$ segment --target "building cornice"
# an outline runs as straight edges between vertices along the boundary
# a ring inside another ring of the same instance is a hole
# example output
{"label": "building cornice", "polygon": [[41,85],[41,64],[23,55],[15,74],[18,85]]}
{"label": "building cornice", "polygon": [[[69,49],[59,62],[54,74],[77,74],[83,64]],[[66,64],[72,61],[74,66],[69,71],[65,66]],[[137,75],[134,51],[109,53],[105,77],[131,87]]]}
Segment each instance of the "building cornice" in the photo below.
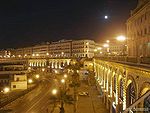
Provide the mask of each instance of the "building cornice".
{"label": "building cornice", "polygon": [[143,5],[139,7],[138,6],[138,11],[137,8],[132,12],[131,11],[131,16],[127,21],[127,23],[133,19],[138,15],[139,15],[140,11],[141,12],[149,6],[150,6],[150,1],[147,2]]}

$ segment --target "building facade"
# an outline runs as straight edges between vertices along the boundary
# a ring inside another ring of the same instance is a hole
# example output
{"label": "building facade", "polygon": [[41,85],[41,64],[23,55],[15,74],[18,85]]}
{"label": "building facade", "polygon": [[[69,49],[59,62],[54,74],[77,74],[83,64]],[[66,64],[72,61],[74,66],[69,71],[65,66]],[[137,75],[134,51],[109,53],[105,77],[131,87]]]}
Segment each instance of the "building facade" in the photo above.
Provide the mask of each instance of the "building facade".
{"label": "building facade", "polygon": [[7,56],[9,59],[9,57],[28,58],[36,58],[45,57],[58,58],[67,57],[65,58],[76,57],[86,57],[90,58],[94,57],[95,42],[92,40],[60,40],[60,41],[48,43],[41,44],[30,47],[14,49],[9,50],[10,53],[8,55],[4,55],[7,53],[5,53],[6,51],[4,50],[0,51],[0,56],[2,57]]}
{"label": "building facade", "polygon": [[52,58],[57,57],[71,57],[72,55],[72,40],[59,40],[61,41],[53,42],[49,45],[49,51],[50,57],[54,57]]}
{"label": "building facade", "polygon": [[98,59],[94,59],[94,69],[97,87],[100,94],[103,94],[103,100],[108,110],[109,108],[110,112],[111,113],[149,113],[150,107],[149,108],[150,96],[150,73],[149,69],[141,68],[127,65],[113,62],[105,61]]}
{"label": "building facade", "polygon": [[92,58],[94,56],[95,42],[91,40],[76,40],[78,41],[73,41],[72,44],[72,56],[75,57],[85,57]]}
{"label": "building facade", "polygon": [[131,10],[131,15],[129,19],[127,21],[127,38],[128,54],[129,56],[138,57],[150,57],[150,1],[148,0],[139,0],[138,3],[137,7],[132,11]]}

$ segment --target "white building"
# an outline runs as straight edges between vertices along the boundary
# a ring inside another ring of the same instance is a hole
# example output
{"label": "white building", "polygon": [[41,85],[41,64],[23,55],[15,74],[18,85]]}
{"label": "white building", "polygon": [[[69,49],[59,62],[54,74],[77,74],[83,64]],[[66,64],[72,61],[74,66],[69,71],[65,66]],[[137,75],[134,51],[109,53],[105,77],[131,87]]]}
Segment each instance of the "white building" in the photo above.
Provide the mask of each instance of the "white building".
{"label": "white building", "polygon": [[62,40],[55,42],[51,42],[51,44],[49,46],[49,53],[50,57],[71,57],[72,55],[72,40]]}
{"label": "white building", "polygon": [[25,89],[27,89],[27,75],[25,74],[23,75],[14,75],[13,77],[13,81],[11,81],[11,90]]}
{"label": "white building", "polygon": [[[74,57],[86,57],[90,58],[94,57],[95,42],[92,40],[60,40],[60,41],[48,43],[36,45],[34,46],[24,48],[12,49],[14,50],[10,51],[11,53],[11,57],[17,57],[32,58],[30,57],[34,58],[47,57],[56,58],[69,57],[67,58]],[[5,52],[1,51],[0,52],[1,53],[0,55],[4,57],[3,53]]]}
{"label": "white building", "polygon": [[94,57],[95,42],[92,40],[75,40],[77,41],[73,41],[72,44],[72,56],[75,57],[86,57],[90,58]]}
{"label": "white building", "polygon": [[32,57],[45,57],[46,55],[50,55],[48,54],[49,46],[48,44],[43,44],[41,45],[36,45],[32,47]]}

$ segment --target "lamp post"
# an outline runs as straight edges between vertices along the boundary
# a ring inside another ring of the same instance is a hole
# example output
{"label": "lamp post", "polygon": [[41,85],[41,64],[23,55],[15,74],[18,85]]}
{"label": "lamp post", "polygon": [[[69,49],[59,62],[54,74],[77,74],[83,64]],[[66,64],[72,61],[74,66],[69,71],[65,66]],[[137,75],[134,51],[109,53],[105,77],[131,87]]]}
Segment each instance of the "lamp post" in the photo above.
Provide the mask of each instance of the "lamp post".
{"label": "lamp post", "polygon": [[36,79],[40,79],[38,78],[40,77],[38,73],[36,76],[35,74]]}
{"label": "lamp post", "polygon": [[10,90],[10,88],[6,87],[3,89],[4,93],[8,93]]}
{"label": "lamp post", "polygon": [[6,96],[7,102],[9,100],[9,96],[10,88],[9,87],[5,87],[3,90],[4,94],[8,94]]}
{"label": "lamp post", "polygon": [[58,91],[57,89],[53,89],[52,92],[53,95],[56,95]]}
{"label": "lamp post", "polygon": [[123,52],[122,50],[123,55],[127,54],[126,51],[127,53],[127,48],[128,48],[126,44],[128,43],[124,41],[127,41],[126,37],[122,35],[121,35],[116,37],[117,41],[121,42],[125,42],[123,45]]}
{"label": "lamp post", "polygon": [[32,79],[28,79],[28,83],[31,83],[29,84],[33,83],[33,80]]}
{"label": "lamp post", "polygon": [[110,44],[106,43],[102,46],[105,48],[106,48],[106,52],[109,53],[109,45]]}

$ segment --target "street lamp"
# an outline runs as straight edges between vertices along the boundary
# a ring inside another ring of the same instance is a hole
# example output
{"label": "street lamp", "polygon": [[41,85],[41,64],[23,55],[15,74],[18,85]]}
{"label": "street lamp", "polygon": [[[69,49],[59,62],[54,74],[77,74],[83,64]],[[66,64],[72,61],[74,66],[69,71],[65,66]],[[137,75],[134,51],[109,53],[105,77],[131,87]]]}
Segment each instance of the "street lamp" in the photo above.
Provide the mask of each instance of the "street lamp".
{"label": "street lamp", "polygon": [[97,52],[97,49],[94,49],[94,52]]}
{"label": "street lamp", "polygon": [[59,73],[57,72],[59,71],[55,70],[55,74]]}
{"label": "street lamp", "polygon": [[61,79],[61,83],[65,83],[65,79]]}
{"label": "street lamp", "polygon": [[64,55],[64,52],[61,52],[62,55]]}
{"label": "street lamp", "polygon": [[64,74],[64,78],[67,78],[67,74]]}
{"label": "street lamp", "polygon": [[28,79],[28,83],[33,83],[33,80],[32,79]]}
{"label": "street lamp", "polygon": [[39,54],[36,54],[36,56],[39,56]]}
{"label": "street lamp", "polygon": [[27,57],[27,54],[25,54],[24,57]]}
{"label": "street lamp", "polygon": [[4,93],[8,93],[10,90],[10,88],[6,87],[3,89]]}
{"label": "street lamp", "polygon": [[106,48],[109,47],[109,44],[106,44],[106,43],[102,46]]}
{"label": "street lamp", "polygon": [[58,89],[53,89],[52,92],[53,95],[56,95],[58,91],[56,90]]}
{"label": "street lamp", "polygon": [[32,54],[33,58],[35,55],[36,54]]}
{"label": "street lamp", "polygon": [[102,47],[99,47],[96,49],[101,50],[102,50]]}
{"label": "street lamp", "polygon": [[45,70],[43,67],[42,69],[43,73]]}
{"label": "street lamp", "polygon": [[125,43],[128,43],[126,42],[125,41],[126,39],[126,37],[122,35],[121,35],[116,38],[117,40],[117,41],[121,42],[125,42],[124,45],[123,43],[123,55],[128,54],[126,53],[128,50],[128,48],[126,44]]}
{"label": "street lamp", "polygon": [[36,79],[40,79],[38,78],[40,77],[38,73],[36,76],[35,74]]}
{"label": "street lamp", "polygon": [[49,54],[50,53],[46,53],[47,57]]}
{"label": "street lamp", "polygon": [[121,35],[116,38],[117,40],[122,42],[126,40],[126,37],[122,35]]}
{"label": "street lamp", "polygon": [[105,48],[106,48],[106,52],[109,52],[109,45],[110,44],[106,43],[102,46]]}
{"label": "street lamp", "polygon": [[106,43],[109,43],[111,41],[107,40],[106,39]]}

